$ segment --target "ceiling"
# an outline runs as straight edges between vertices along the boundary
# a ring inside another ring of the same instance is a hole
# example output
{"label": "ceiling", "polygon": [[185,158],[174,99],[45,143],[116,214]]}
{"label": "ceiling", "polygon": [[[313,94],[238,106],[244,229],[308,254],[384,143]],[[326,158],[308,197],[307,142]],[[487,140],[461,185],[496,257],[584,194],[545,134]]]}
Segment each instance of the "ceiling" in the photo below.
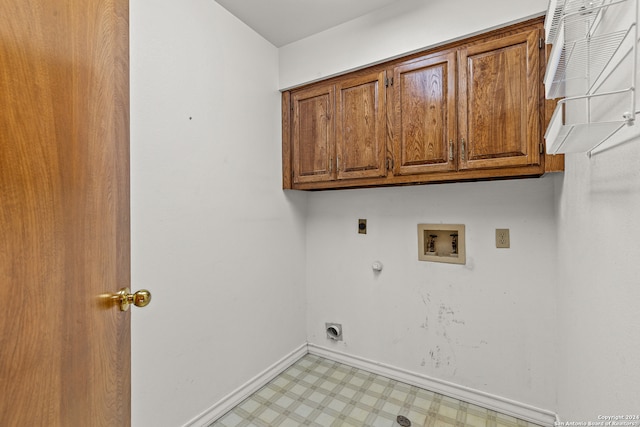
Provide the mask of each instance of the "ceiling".
{"label": "ceiling", "polygon": [[370,12],[398,1],[399,0],[215,0],[222,6],[277,47],[279,47],[304,38],[366,14]]}

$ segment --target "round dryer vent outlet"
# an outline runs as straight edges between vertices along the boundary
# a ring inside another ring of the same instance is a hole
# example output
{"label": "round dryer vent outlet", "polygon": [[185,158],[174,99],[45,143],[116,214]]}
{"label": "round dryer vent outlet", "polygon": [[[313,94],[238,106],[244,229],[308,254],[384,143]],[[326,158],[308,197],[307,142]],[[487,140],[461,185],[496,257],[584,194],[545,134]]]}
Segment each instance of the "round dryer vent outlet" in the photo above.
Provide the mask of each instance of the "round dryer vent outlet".
{"label": "round dryer vent outlet", "polygon": [[342,327],[340,324],[334,323],[326,323],[325,325],[327,337],[329,339],[337,341],[342,341]]}

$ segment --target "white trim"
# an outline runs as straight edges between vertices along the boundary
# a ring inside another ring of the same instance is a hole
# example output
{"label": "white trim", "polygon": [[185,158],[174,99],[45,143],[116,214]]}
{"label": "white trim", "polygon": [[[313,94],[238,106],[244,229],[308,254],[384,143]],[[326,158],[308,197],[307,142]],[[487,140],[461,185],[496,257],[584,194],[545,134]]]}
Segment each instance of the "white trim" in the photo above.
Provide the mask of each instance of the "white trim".
{"label": "white trim", "polygon": [[556,413],[519,402],[449,382],[430,377],[360,357],[351,355],[309,343],[308,348],[309,353],[342,363],[425,389],[442,394],[446,396],[470,403],[527,421],[545,426],[553,426],[556,419]]}
{"label": "white trim", "polygon": [[302,357],[308,353],[307,343],[305,343],[283,358],[226,396],[202,413],[186,423],[183,427],[205,427],[223,415],[266,384]]}

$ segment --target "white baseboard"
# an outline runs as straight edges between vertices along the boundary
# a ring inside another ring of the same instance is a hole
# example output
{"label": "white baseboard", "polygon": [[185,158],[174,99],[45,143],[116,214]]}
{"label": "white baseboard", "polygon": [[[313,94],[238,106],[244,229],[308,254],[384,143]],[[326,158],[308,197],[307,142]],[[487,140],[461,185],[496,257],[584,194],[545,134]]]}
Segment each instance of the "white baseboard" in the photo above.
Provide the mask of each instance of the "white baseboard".
{"label": "white baseboard", "polygon": [[401,369],[388,365],[337,351],[309,343],[307,352],[338,362],[374,373],[399,381],[470,403],[527,421],[544,426],[553,426],[556,419],[556,414],[550,411],[538,408],[522,403],[445,381]]}
{"label": "white baseboard", "polygon": [[205,427],[223,415],[241,402],[249,396],[257,391],[299,359],[308,353],[307,344],[305,343],[283,358],[223,398],[218,402],[188,422],[182,427]]}

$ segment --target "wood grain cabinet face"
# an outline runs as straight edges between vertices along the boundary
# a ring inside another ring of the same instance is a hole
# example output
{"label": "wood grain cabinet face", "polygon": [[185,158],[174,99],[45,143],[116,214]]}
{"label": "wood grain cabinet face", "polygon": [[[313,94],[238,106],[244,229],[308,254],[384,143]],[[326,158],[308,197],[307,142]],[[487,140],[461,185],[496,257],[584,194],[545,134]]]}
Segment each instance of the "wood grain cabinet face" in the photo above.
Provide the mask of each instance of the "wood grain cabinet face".
{"label": "wood grain cabinet face", "polygon": [[292,133],[293,183],[309,183],[362,178],[381,177],[386,176],[385,89],[385,72],[379,72],[341,81],[334,84],[295,92],[292,97],[293,128]]}
{"label": "wood grain cabinet face", "polygon": [[393,150],[395,162],[394,174],[399,175],[419,174],[455,170],[454,148],[456,136],[455,52],[453,51],[443,55],[432,55],[421,60],[409,62],[393,69]]}
{"label": "wood grain cabinet face", "polygon": [[551,167],[550,157],[542,154],[542,129],[546,123],[542,76],[545,65],[545,53],[539,44],[543,33],[543,18],[533,20],[456,42],[423,54],[416,54],[283,93],[283,187],[307,190],[460,181],[501,178],[540,176],[546,171],[563,170],[560,162]]}
{"label": "wood grain cabinet face", "polygon": [[335,157],[335,130],[334,126],[335,90],[333,84],[329,86],[300,91],[295,93],[292,97],[293,126],[292,133],[293,183],[300,183],[317,182],[331,180],[333,175],[332,164]]}
{"label": "wood grain cabinet face", "polygon": [[459,169],[498,168],[540,164],[540,65],[539,30],[532,30],[473,45],[460,50],[460,78],[459,126],[460,131],[459,160]]}
{"label": "wood grain cabinet face", "polygon": [[337,149],[337,159],[336,163],[337,179],[352,179],[378,177],[384,177],[386,173],[385,159],[386,149],[385,115],[385,72],[378,72],[339,82],[335,85],[338,98],[337,105],[337,127],[336,131]]}

